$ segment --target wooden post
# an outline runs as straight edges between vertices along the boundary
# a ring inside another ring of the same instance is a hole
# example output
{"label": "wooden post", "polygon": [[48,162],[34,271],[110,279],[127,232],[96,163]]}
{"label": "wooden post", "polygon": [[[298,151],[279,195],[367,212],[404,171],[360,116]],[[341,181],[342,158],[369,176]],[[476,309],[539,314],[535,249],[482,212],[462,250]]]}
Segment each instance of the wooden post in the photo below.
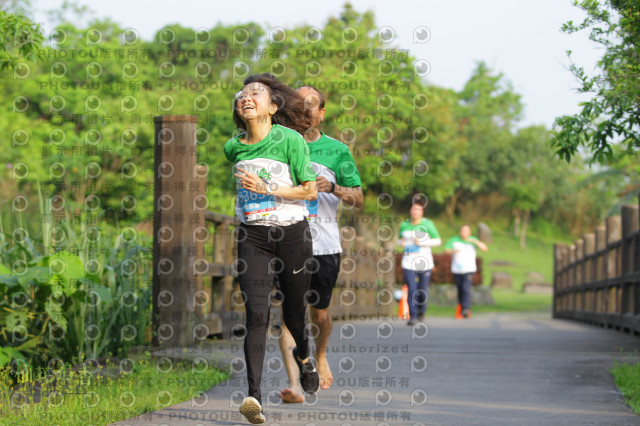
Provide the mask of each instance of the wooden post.
{"label": "wooden post", "polygon": [[584,239],[579,239],[574,242],[575,252],[575,288],[574,293],[576,298],[576,302],[575,306],[577,315],[582,315],[582,312],[585,311],[585,291],[581,288],[588,276],[588,272],[587,263],[584,258]]}
{"label": "wooden post", "polygon": [[355,254],[354,259],[358,266],[350,276],[348,289],[355,294],[355,300],[350,301],[351,297],[344,297],[344,305],[348,315],[360,315],[360,306],[364,304],[363,295],[365,292],[360,292],[359,287],[366,283],[368,274],[367,267],[368,260],[366,257],[366,239],[362,236],[356,236],[354,243],[354,248]]}
{"label": "wooden post", "polygon": [[194,247],[194,252],[195,260],[193,264],[193,273],[195,281],[196,293],[194,296],[194,303],[199,321],[203,322],[209,304],[207,299],[210,299],[204,290],[203,281],[204,276],[203,271],[206,265],[205,254],[205,244],[209,236],[205,221],[205,212],[208,206],[208,200],[206,196],[206,180],[208,173],[208,168],[202,165],[196,165],[192,172],[192,180],[190,184],[192,193],[191,211],[189,221],[192,226],[192,239]]}
{"label": "wooden post", "polygon": [[[231,300],[233,292],[233,276],[225,274],[222,276],[212,276],[211,287],[212,285],[212,311],[208,317],[211,322],[218,323],[222,329],[229,329],[242,318],[237,312],[230,312],[232,308]],[[213,238],[213,263],[217,265],[231,265],[234,255],[232,241],[232,233],[229,229],[231,223],[226,221],[216,224],[215,231]]]}
{"label": "wooden post", "polygon": [[198,291],[193,273],[193,265],[195,250],[192,239],[194,226],[190,223],[194,193],[191,184],[192,175],[196,164],[196,144],[195,133],[197,126],[197,116],[167,115],[154,118],[155,127],[154,200],[153,270],[153,344],[176,347],[189,346],[193,341],[193,328],[199,321],[197,312],[193,303],[194,294]]}
{"label": "wooden post", "polygon": [[[621,238],[621,216],[607,217],[606,224],[606,230],[607,252],[605,256],[605,277],[607,284],[621,274],[618,268],[618,258],[617,251],[612,245]],[[605,295],[607,326],[610,327],[616,325],[619,320],[618,315],[621,311],[621,307],[618,296],[619,288],[615,286],[608,286],[606,290],[606,297]]]}
{"label": "wooden post", "polygon": [[336,284],[330,309],[331,314],[333,319],[348,319],[349,307],[342,304],[342,293],[346,291],[351,291],[350,281],[354,280],[354,263],[356,259],[354,244],[356,233],[355,229],[351,227],[344,227],[340,229],[341,243],[343,251],[341,263],[341,269]]}
{"label": "wooden post", "polygon": [[632,236],[638,229],[639,224],[638,213],[638,206],[623,205],[621,209],[622,235],[622,275],[623,279],[622,290],[622,302],[623,328],[627,329],[635,330],[633,316],[638,313],[639,308],[638,303],[637,286],[628,275],[634,272],[636,250]]}
{"label": "wooden post", "polygon": [[575,317],[575,314],[577,310],[577,299],[576,292],[575,288],[577,284],[576,279],[576,272],[577,268],[576,266],[575,249],[576,249],[575,245],[570,245],[568,254],[569,272],[569,285],[571,290],[570,297],[570,307],[571,315]]}
{"label": "wooden post", "polygon": [[[381,297],[382,302],[387,300],[383,299],[389,295],[393,296],[395,280],[395,257],[394,253],[395,243],[392,241],[387,241],[384,245],[384,256],[382,257],[381,264],[385,266],[382,271],[383,283],[384,284],[383,289],[385,292]],[[391,298],[390,302],[381,307],[384,315],[393,316],[395,313],[395,309],[396,304],[395,299]]]}
{"label": "wooden post", "polygon": [[[583,262],[584,266],[583,285],[591,283],[595,280],[595,263],[593,258],[588,258],[595,253],[595,234],[593,233],[583,235],[584,245],[583,249],[584,257]],[[593,296],[591,290],[585,290],[582,292],[583,302],[583,309],[586,311],[593,311]]]}
{"label": "wooden post", "polygon": [[[595,260],[595,275],[594,280],[604,284],[605,274],[604,267],[606,254],[604,251],[606,247],[606,230],[605,226],[597,226],[595,229],[595,249],[598,254]],[[600,286],[595,292],[594,297],[594,311],[601,314],[605,311],[604,304],[606,289]],[[605,321],[604,316],[601,316],[600,320],[603,325]]]}
{"label": "wooden post", "polygon": [[586,264],[584,256],[585,254],[584,248],[585,248],[585,236],[583,236],[583,239],[575,240],[574,244],[575,248],[575,260],[577,264],[576,267],[576,285],[581,285],[589,280],[589,272],[587,267],[586,269]]}
{"label": "wooden post", "polygon": [[554,261],[553,300],[552,306],[553,318],[558,318],[558,314],[562,312],[563,310],[561,305],[562,301],[559,295],[559,291],[563,289],[563,283],[562,278],[561,271],[563,267],[563,253],[566,248],[565,244],[554,244]]}
{"label": "wooden post", "polygon": [[376,304],[377,284],[380,277],[378,270],[379,252],[378,250],[379,244],[370,241],[365,244],[366,256],[366,262],[368,273],[364,282],[361,286],[360,293],[364,296],[364,300],[359,300],[358,303],[361,307],[360,309],[365,315],[369,316],[376,313]]}
{"label": "wooden post", "polygon": [[566,316],[570,310],[571,304],[571,298],[568,292],[570,289],[570,276],[571,272],[569,268],[569,246],[565,245],[562,251],[562,262],[563,274],[562,272],[563,287],[566,293],[563,297],[563,310]]}

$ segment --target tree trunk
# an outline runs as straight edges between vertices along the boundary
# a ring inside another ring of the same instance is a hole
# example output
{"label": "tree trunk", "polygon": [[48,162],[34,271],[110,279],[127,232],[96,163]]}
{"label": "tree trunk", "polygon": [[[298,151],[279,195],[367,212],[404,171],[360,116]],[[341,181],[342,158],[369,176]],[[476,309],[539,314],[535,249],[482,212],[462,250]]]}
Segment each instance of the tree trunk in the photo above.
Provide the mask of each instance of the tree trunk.
{"label": "tree trunk", "polygon": [[448,220],[450,224],[452,224],[454,219],[455,210],[457,205],[457,200],[459,196],[459,193],[455,192],[452,196],[445,204],[445,211],[448,217]]}
{"label": "tree trunk", "polygon": [[521,212],[517,209],[515,208],[511,210],[514,216],[514,236],[519,236],[520,234],[521,214]]}
{"label": "tree trunk", "polygon": [[526,249],[526,237],[527,227],[530,216],[530,210],[528,209],[524,211],[522,225],[520,236],[520,245],[523,250]]}

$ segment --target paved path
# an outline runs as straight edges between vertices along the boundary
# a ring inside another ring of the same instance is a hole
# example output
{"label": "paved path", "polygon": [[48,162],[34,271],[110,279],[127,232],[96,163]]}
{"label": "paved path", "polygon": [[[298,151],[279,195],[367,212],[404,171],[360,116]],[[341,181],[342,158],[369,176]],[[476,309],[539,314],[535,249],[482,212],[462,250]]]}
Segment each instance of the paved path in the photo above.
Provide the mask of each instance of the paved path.
{"label": "paved path", "polygon": [[[268,340],[266,379],[263,383],[263,399],[268,425],[352,425],[524,425],[640,425],[640,419],[624,403],[609,372],[613,360],[639,360],[640,338],[575,322],[555,320],[539,315],[488,314],[461,321],[447,318],[427,318],[426,327],[410,328],[402,321],[385,319],[335,323],[328,356],[337,380],[330,390],[321,390],[317,397],[308,397],[304,404],[281,404],[277,394],[287,383],[276,340]],[[246,391],[245,374],[234,374],[230,380],[209,390],[206,400],[184,402],[116,425],[225,425],[248,424],[238,412],[237,406]],[[240,341],[219,343],[215,350],[223,350],[227,359],[242,355]]]}

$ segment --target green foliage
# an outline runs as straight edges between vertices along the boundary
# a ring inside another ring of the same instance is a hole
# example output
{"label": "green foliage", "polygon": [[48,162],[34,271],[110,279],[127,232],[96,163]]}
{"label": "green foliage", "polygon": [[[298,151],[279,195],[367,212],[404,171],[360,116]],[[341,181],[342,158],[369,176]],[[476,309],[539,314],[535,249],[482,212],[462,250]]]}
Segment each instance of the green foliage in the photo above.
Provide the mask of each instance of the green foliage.
{"label": "green foliage", "polygon": [[635,413],[640,415],[640,363],[621,363],[613,361],[615,362],[611,371],[619,390],[623,393],[625,401],[634,411]]}
{"label": "green foliage", "polygon": [[209,366],[205,360],[190,362],[166,360],[162,362],[152,358],[145,357],[127,364],[126,370],[110,363],[77,369],[65,364],[37,371],[25,370],[18,375],[19,386],[15,388],[10,387],[10,371],[6,368],[0,368],[0,402],[3,408],[0,418],[1,425],[50,425],[81,426],[89,424],[108,424],[127,419],[197,397],[213,386],[227,379],[230,374]]}
{"label": "green foliage", "polygon": [[35,248],[41,244],[27,237],[18,241],[20,234],[2,234],[0,247],[0,364],[5,365],[14,360],[38,367],[54,359],[77,363],[111,354],[125,357],[131,347],[147,342],[146,332],[151,322],[150,292],[151,256],[146,247],[149,243],[132,228],[114,229],[83,224],[79,228],[66,221],[54,224],[50,231],[57,239],[52,245],[52,254],[42,256]]}
{"label": "green foliage", "polygon": [[[514,131],[522,111],[522,102],[504,76],[479,63],[461,93],[428,84],[424,63],[394,45],[394,40],[381,37],[372,12],[358,13],[350,5],[320,28],[301,26],[268,30],[258,24],[222,25],[196,30],[173,24],[159,30],[151,41],[143,40],[109,20],[93,20],[83,29],[66,22],[61,11],[60,23],[48,44],[41,46],[43,57],[16,86],[13,76],[0,74],[0,124],[11,138],[12,149],[0,151],[1,174],[16,185],[0,186],[2,212],[16,194],[23,194],[33,203],[39,202],[51,215],[54,197],[64,198],[71,220],[78,220],[91,204],[106,217],[136,221],[152,221],[154,132],[153,116],[164,114],[198,114],[197,150],[199,163],[208,166],[207,189],[210,210],[233,215],[235,185],[221,148],[234,131],[230,102],[246,74],[269,71],[295,88],[306,83],[317,87],[325,94],[327,112],[323,130],[349,145],[359,169],[367,202],[361,214],[391,216],[403,211],[416,193],[428,197],[436,212],[444,208],[451,219],[462,203],[472,204],[494,193],[506,194],[507,201],[496,209],[508,208],[527,202],[534,214],[542,214],[545,201],[573,193],[564,185],[553,187],[527,180],[528,175],[540,182],[548,179],[578,181],[584,176],[580,167],[540,167],[523,176],[527,158],[515,155],[522,145]],[[46,223],[39,224],[47,248]],[[41,182],[41,199],[36,201],[37,182]],[[36,225],[28,220],[25,226],[33,232]],[[380,197],[392,198],[393,204],[380,202]]]}
{"label": "green foliage", "polygon": [[456,210],[457,203],[461,199],[467,200],[501,190],[510,171],[509,155],[513,139],[512,130],[521,113],[520,96],[514,92],[502,74],[494,74],[484,63],[480,61],[463,89],[458,95],[459,100],[456,115],[459,125],[458,131],[460,140],[457,147],[448,155],[451,161],[450,176],[445,180],[452,188],[451,196],[447,200],[446,211],[451,221]]}
{"label": "green foliage", "polygon": [[[44,36],[39,25],[34,23],[28,18],[20,14],[9,12],[5,10],[0,10],[0,71],[12,69],[19,63],[24,60],[34,60],[38,58],[42,58],[40,51],[41,45],[44,40]],[[28,67],[27,66],[15,71],[22,75]]]}
{"label": "green foliage", "polygon": [[640,3],[633,1],[606,0],[602,2],[590,0],[575,1],[573,3],[587,13],[587,17],[580,23],[566,22],[561,29],[568,34],[583,30],[589,30],[589,38],[604,49],[604,54],[598,64],[599,72],[591,76],[581,67],[572,63],[570,69],[581,85],[578,91],[593,94],[592,99],[582,104],[582,110],[574,115],[564,115],[556,119],[552,143],[559,157],[569,161],[577,154],[580,147],[585,147],[588,153],[593,154],[589,162],[605,164],[613,159],[614,145],[619,144],[624,148],[625,155],[635,158],[640,147],[640,137],[638,136],[640,99]]}

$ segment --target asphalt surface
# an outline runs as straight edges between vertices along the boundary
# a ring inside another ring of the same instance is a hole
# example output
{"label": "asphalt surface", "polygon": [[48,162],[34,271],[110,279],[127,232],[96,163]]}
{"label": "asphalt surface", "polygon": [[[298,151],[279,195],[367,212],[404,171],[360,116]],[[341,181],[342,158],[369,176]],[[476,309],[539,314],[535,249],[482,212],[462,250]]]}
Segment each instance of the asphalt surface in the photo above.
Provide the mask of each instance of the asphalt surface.
{"label": "asphalt surface", "polygon": [[[282,404],[277,394],[288,384],[276,338],[268,339],[262,390],[266,425],[340,425],[344,426],[373,425],[640,425],[640,419],[624,402],[609,371],[614,360],[640,362],[640,339],[631,335],[570,321],[552,320],[544,315],[486,314],[463,320],[444,318],[427,318],[426,323],[410,327],[403,321],[384,317],[350,322],[335,322],[328,355],[335,379],[333,386],[307,398],[303,404]],[[232,362],[236,372],[228,381],[210,389],[205,396],[115,424],[120,426],[131,425],[228,425],[249,424],[237,409],[246,392],[246,373],[241,372],[243,367],[242,340],[215,342],[210,349],[193,351],[183,356],[214,356],[222,366]]]}

